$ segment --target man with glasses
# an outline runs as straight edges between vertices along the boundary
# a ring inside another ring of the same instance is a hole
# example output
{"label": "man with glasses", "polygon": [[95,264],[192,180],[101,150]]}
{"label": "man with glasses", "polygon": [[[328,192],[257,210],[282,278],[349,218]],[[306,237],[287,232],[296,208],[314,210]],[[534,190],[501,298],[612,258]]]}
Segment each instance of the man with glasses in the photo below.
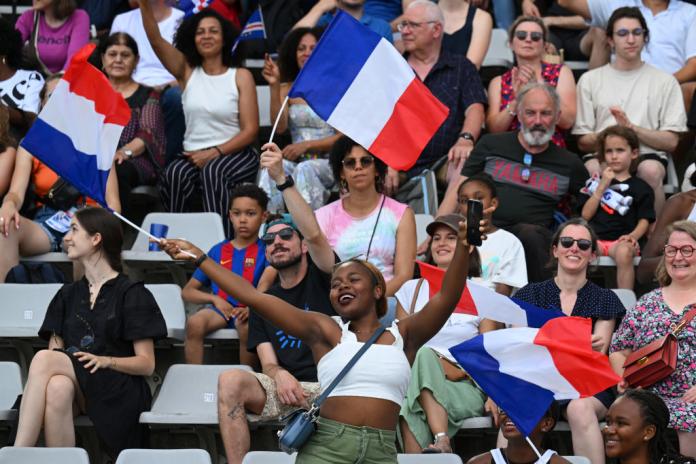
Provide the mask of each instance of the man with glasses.
{"label": "man with glasses", "polygon": [[442,181],[456,177],[457,172],[471,152],[480,134],[484,118],[484,106],[487,101],[476,67],[463,55],[449,53],[442,49],[444,19],[443,14],[438,5],[427,0],[414,0],[407,8],[398,25],[405,51],[404,56],[417,75],[429,89],[449,110],[449,115],[424,149],[413,168],[406,173],[399,173],[390,168],[385,183],[387,193],[395,192],[400,182],[429,168],[442,158],[448,157],[443,170],[438,173],[438,178]]}
{"label": "man with glasses", "polygon": [[[218,409],[220,429],[228,462],[232,464],[240,464],[250,448],[250,436],[246,412],[260,416],[259,420],[277,420],[299,407],[308,407],[320,393],[315,364],[310,348],[298,339],[287,334],[256,314],[251,307],[247,347],[239,348],[257,352],[262,368],[262,374],[233,369],[222,373],[218,381]],[[321,231],[312,211],[295,187],[291,177],[285,178],[280,155],[278,163],[280,172],[270,172],[283,196],[290,214],[276,215],[268,220],[261,238],[266,245],[266,259],[278,272],[278,281],[266,292],[288,302],[301,309],[322,312],[331,316],[335,315],[329,299],[331,271],[338,259]],[[264,152],[262,163],[268,157]]]}
{"label": "man with glasses", "polygon": [[518,116],[520,123],[520,131],[484,135],[479,142],[464,166],[458,179],[450,182],[437,216],[454,212],[457,207],[457,194],[460,184],[469,177],[484,172],[492,177],[498,193],[499,205],[493,215],[493,223],[518,237],[524,248],[529,282],[537,282],[550,278],[550,271],[547,267],[555,212],[560,201],[568,195],[577,195],[589,176],[578,156],[550,142],[560,111],[560,102],[556,90],[547,84],[534,82],[524,86],[518,95]]}
{"label": "man with glasses", "polygon": [[637,175],[651,186],[655,194],[655,211],[658,216],[665,200],[663,181],[668,163],[668,154],[677,148],[680,133],[686,132],[686,115],[679,84],[673,76],[643,62],[641,53],[652,35],[640,10],[634,7],[623,7],[615,10],[608,22],[606,35],[615,55],[615,61],[583,74],[578,83],[576,121],[572,133],[578,135],[578,148],[586,154],[586,166],[591,173],[601,173],[600,164],[595,158],[598,135],[603,129],[616,124],[633,129],[640,140],[640,154]]}
{"label": "man with glasses", "polygon": [[333,17],[333,13],[338,9],[340,9],[352,16],[362,24],[383,37],[391,43],[393,40],[390,24],[382,19],[368,15],[364,11],[365,0],[319,0],[303,18],[295,24],[294,28],[306,27],[311,28],[316,26],[323,27],[327,26]]}

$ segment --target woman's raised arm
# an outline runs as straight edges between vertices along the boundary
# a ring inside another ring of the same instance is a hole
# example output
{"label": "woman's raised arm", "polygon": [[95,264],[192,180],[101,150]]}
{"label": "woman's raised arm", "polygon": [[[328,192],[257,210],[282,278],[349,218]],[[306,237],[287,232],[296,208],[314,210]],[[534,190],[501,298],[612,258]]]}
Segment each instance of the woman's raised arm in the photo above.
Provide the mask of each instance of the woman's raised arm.
{"label": "woman's raised arm", "polygon": [[164,66],[177,80],[182,89],[183,89],[191,73],[191,68],[187,63],[184,55],[161,36],[157,22],[153,14],[148,0],[140,0],[139,2],[142,18],[144,28],[149,41],[157,56]]}

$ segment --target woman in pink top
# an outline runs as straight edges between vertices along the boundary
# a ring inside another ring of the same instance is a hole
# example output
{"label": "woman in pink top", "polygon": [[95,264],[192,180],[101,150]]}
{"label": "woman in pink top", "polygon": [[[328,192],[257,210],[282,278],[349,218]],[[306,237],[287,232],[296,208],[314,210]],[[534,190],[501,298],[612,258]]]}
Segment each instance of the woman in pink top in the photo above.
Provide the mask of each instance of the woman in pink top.
{"label": "woman in pink top", "polygon": [[379,269],[386,281],[387,295],[392,296],[400,288],[403,283],[412,278],[416,253],[416,233],[414,212],[406,205],[398,202],[381,193],[386,170],[386,165],[348,137],[342,136],[334,145],[330,154],[330,163],[335,177],[340,183],[342,198],[319,209],[315,213],[319,225],[334,250],[342,260],[360,255]]}
{"label": "woman in pink top", "polygon": [[[55,73],[65,69],[74,53],[88,43],[90,22],[88,14],[83,10],[78,10],[75,0],[33,0],[32,9],[25,11],[18,19],[14,27],[20,32],[23,41],[35,44],[36,52],[39,62],[39,69],[43,74]],[[35,41],[33,31],[37,27],[37,35]]]}

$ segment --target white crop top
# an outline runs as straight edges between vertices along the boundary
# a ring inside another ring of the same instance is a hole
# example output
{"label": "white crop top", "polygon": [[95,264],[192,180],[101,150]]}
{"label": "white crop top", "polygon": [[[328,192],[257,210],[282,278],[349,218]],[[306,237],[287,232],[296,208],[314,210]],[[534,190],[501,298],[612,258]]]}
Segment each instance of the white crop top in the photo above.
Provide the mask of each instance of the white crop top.
{"label": "white crop top", "polygon": [[[397,320],[387,330],[396,338],[392,345],[373,344],[362,356],[329,395],[329,397],[344,396],[370,397],[388,400],[401,405],[406,394],[411,375],[411,368],[403,349],[403,340],[397,326]],[[322,391],[327,388],[338,374],[360,348],[364,342],[358,342],[355,334],[348,329],[350,322],[344,323],[338,315],[332,318],[338,323],[342,330],[342,336],[340,342],[320,360],[317,366],[317,373],[320,386]]]}

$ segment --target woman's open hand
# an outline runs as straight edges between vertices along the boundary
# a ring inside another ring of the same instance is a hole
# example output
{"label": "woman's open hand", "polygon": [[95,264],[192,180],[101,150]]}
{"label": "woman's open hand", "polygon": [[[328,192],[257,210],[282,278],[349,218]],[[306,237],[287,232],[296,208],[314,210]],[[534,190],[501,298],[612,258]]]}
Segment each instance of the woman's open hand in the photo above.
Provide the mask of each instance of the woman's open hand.
{"label": "woman's open hand", "polygon": [[98,369],[104,369],[112,367],[113,361],[111,357],[105,356],[98,356],[91,353],[78,351],[73,354],[79,361],[83,363],[83,367],[89,370],[91,374],[95,373]]}

